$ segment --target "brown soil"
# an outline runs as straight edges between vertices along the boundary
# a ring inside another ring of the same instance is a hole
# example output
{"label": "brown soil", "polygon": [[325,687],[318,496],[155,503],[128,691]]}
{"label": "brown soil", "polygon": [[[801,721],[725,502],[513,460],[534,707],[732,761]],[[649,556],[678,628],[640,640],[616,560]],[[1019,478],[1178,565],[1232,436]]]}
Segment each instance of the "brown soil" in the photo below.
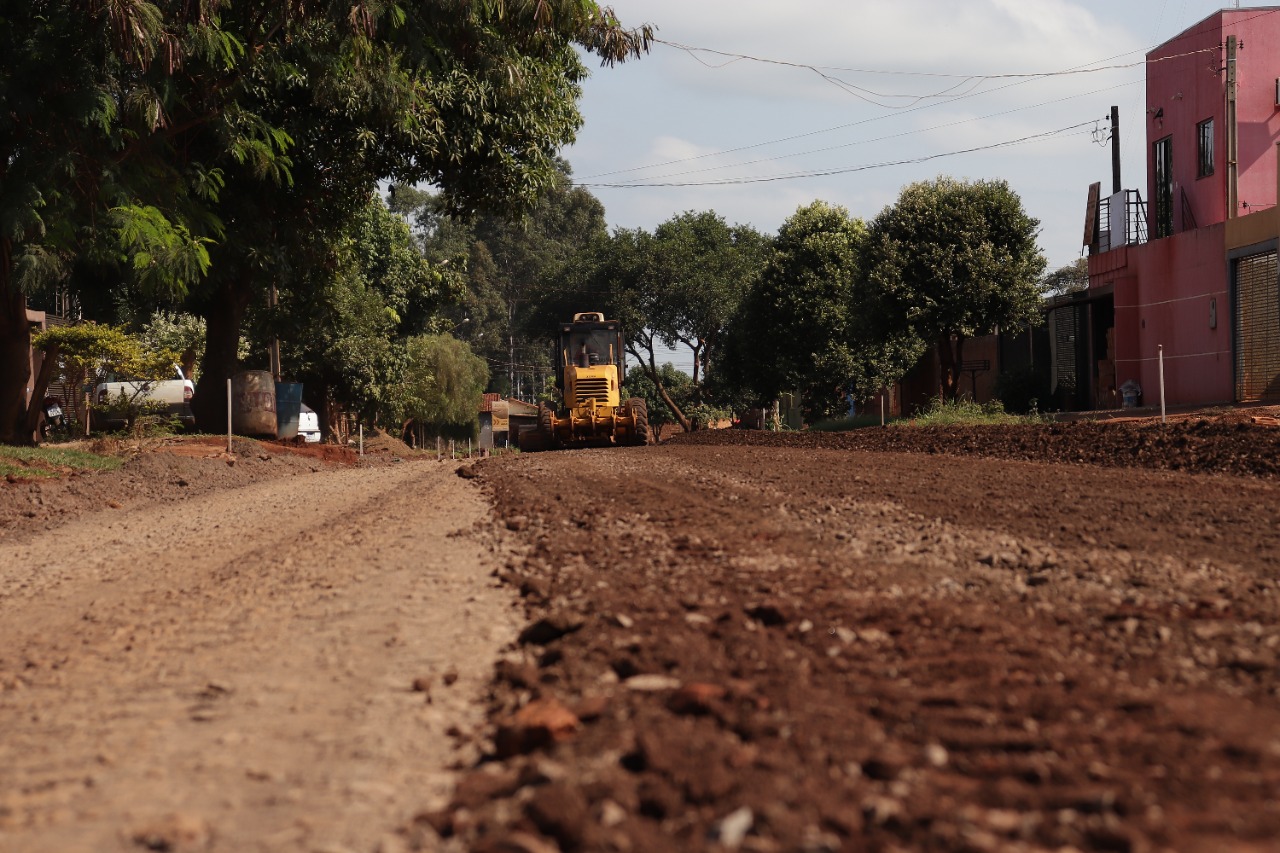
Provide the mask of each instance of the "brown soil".
{"label": "brown soil", "polygon": [[[0,486],[0,784],[0,850],[597,851],[1264,851],[1280,847],[1280,496],[1275,429],[1236,416],[1158,426],[1140,423],[869,431],[846,435],[703,432],[650,447],[501,456],[461,467],[431,461],[345,466],[248,447],[235,460],[142,453],[118,473]],[[517,628],[490,571],[524,599],[523,631],[493,663]],[[450,761],[465,769],[448,797]]]}
{"label": "brown soil", "polygon": [[1280,670],[1280,484],[1275,483],[1275,430],[1192,423],[1160,428],[1088,425],[980,429],[882,430],[849,435],[707,432],[646,449],[553,453],[485,461],[476,466],[505,521],[529,547],[505,576],[523,592],[533,625],[523,634],[523,657],[498,671],[495,759],[464,780],[452,808],[415,825],[425,839],[438,830],[478,850],[537,849],[531,839],[566,850],[1271,850],[1280,844]]}
{"label": "brown soil", "polygon": [[420,810],[447,803],[456,765],[476,762],[478,751],[448,734],[482,724],[480,697],[492,673],[494,658],[519,628],[511,593],[497,588],[489,573],[506,548],[493,526],[474,527],[489,511],[480,493],[451,465],[430,461],[353,465],[324,464],[307,451],[236,441],[234,457],[201,443],[142,448],[116,473],[76,475],[60,482],[0,483],[0,808],[0,850],[27,853],[110,853],[114,851],[386,851],[401,849],[395,830]]}

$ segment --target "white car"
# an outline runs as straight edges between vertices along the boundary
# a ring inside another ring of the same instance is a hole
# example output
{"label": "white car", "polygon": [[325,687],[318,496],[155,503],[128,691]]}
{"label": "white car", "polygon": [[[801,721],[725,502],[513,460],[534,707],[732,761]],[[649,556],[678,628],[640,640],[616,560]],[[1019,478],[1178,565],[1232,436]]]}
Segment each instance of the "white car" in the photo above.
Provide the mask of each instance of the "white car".
{"label": "white car", "polygon": [[321,441],[321,433],[317,413],[303,402],[300,409],[298,435],[302,437],[306,443],[317,443]]}

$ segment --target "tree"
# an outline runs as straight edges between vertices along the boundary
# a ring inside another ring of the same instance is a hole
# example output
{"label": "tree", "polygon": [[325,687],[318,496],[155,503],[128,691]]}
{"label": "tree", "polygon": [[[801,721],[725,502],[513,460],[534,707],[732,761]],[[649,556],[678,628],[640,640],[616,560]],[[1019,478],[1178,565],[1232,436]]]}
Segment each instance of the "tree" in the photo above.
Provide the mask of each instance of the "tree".
{"label": "tree", "polygon": [[[217,388],[234,367],[240,321],[264,281],[332,260],[320,248],[352,218],[379,179],[438,184],[451,210],[527,208],[551,179],[555,151],[571,139],[581,120],[575,105],[584,71],[574,43],[610,64],[647,51],[652,33],[625,31],[609,11],[584,0],[519,0],[503,3],[312,3],[65,0],[34,0],[6,7],[0,38],[0,286],[0,440],[21,439],[20,412],[27,382],[26,293],[52,279],[65,278],[72,262],[92,252],[122,259],[121,270],[150,289],[181,296],[198,284],[209,336],[201,379]],[[206,422],[219,420],[224,395],[196,393],[196,413]]]}
{"label": "tree", "polygon": [[1038,321],[1041,300],[1040,281],[1046,262],[1036,243],[1038,221],[1025,214],[1019,196],[1003,181],[964,182],[944,177],[906,186],[895,205],[885,209],[870,225],[868,240],[868,285],[881,312],[937,348],[941,371],[941,395],[954,400],[958,392],[965,340],[1006,327]]}
{"label": "tree", "polygon": [[723,332],[744,298],[761,274],[769,242],[750,226],[728,226],[724,219],[712,211],[698,212],[688,211],[657,226],[648,249],[646,272],[640,286],[646,289],[650,307],[647,324],[668,347],[686,346],[693,355],[692,385],[694,401],[702,402],[702,377],[723,338]]}
{"label": "tree", "polygon": [[603,205],[587,190],[573,186],[568,162],[556,159],[557,177],[539,198],[533,210],[520,218],[496,213],[467,218],[447,215],[440,196],[399,188],[393,204],[416,225],[427,257],[437,264],[465,265],[465,292],[449,315],[454,332],[494,365],[506,366],[492,377],[493,388],[513,395],[521,372],[550,372],[548,341],[559,318],[549,324],[538,310],[541,290],[568,258],[593,240],[607,233]]}
{"label": "tree", "polygon": [[[730,226],[714,211],[687,212],[662,223],[653,231],[619,229],[611,235],[599,237],[555,271],[555,280],[544,287],[539,316],[548,329],[581,310],[602,310],[624,325],[627,351],[645,372],[657,398],[684,430],[695,428],[687,408],[708,403],[704,382],[707,368],[723,340],[725,327],[759,274],[769,241],[749,226]],[[687,396],[683,400],[658,361],[662,348],[687,347],[693,355],[694,366]]]}
{"label": "tree", "polygon": [[[628,370],[625,380],[625,397],[638,397],[646,402],[649,426],[656,429],[667,424],[679,422],[674,412],[659,394],[657,384],[653,382],[646,367],[642,365],[635,365]],[[693,385],[691,376],[667,362],[658,369],[658,375],[665,394],[677,402],[684,410],[692,406]]]}
{"label": "tree", "polygon": [[448,335],[425,335],[412,338],[407,343],[407,363],[401,395],[406,416],[423,424],[430,430],[439,433],[453,433],[461,428],[474,429],[485,388],[489,380],[489,370],[485,361],[472,353],[468,344]]}
{"label": "tree", "polygon": [[1040,285],[1042,293],[1046,296],[1058,296],[1085,290],[1089,287],[1088,258],[1083,256],[1070,264],[1061,267],[1043,276]]}
{"label": "tree", "polygon": [[799,390],[803,409],[809,418],[826,417],[841,411],[850,382],[864,372],[864,356],[872,348],[855,342],[855,290],[862,274],[861,253],[866,231],[861,220],[851,218],[845,208],[817,201],[800,208],[782,225],[758,285],[751,291],[734,321],[731,334],[732,342],[724,355],[722,372],[734,383],[752,390],[758,403],[776,399],[781,393]]}
{"label": "tree", "polygon": [[407,359],[404,345],[409,337],[423,332],[431,323],[441,303],[450,297],[450,280],[420,255],[406,224],[384,206],[376,195],[369,195],[360,214],[330,247],[335,267],[313,271],[315,281],[290,276],[280,289],[278,308],[258,307],[250,316],[257,352],[263,353],[270,339],[279,338],[283,373],[304,383],[310,400],[324,412],[325,431],[331,431],[338,411],[351,411],[374,423],[398,423],[403,409],[397,397]]}

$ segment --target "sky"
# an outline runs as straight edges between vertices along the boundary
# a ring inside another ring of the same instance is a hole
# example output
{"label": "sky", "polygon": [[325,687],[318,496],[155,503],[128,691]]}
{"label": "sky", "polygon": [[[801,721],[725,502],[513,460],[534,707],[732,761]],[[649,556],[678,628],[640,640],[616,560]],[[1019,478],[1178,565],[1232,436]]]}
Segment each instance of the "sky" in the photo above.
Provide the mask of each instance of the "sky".
{"label": "sky", "polygon": [[965,180],[1004,179],[1019,194],[1028,213],[1040,221],[1040,244],[1053,270],[1080,258],[1088,185],[1099,180],[1108,193],[1111,185],[1110,108],[1119,106],[1123,185],[1145,191],[1144,53],[1232,2],[1197,0],[703,0],[603,0],[627,27],[651,22],[661,40],[645,58],[612,68],[594,68],[579,105],[586,123],[565,153],[578,182],[604,202],[609,227],[650,228],[684,211],[714,210],[730,223],[748,224],[771,235],[799,207],[818,199],[843,206],[854,216],[869,220],[895,201],[904,185],[945,175]]}

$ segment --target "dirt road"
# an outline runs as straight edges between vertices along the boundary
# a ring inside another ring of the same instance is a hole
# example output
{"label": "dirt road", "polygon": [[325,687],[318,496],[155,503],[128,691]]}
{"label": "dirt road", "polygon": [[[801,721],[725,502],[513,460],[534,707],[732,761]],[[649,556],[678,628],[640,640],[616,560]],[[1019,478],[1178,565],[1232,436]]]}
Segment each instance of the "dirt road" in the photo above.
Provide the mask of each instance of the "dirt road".
{"label": "dirt road", "polygon": [[120,472],[53,485],[0,485],[0,851],[307,851],[311,853],[662,851],[1085,851],[1257,853],[1280,846],[1280,432],[1241,424],[1190,423],[1160,428],[1059,427],[871,431],[850,436],[702,433],[656,447],[500,457],[454,471],[433,462],[335,469],[247,453],[235,468],[152,453]]}
{"label": "dirt road", "polygon": [[[486,851],[535,837],[569,850],[955,850],[1259,851],[1280,849],[1280,485],[1269,479],[938,455],[926,435],[912,454],[830,449],[811,436],[722,435],[648,449],[562,453],[485,462],[479,468],[502,513],[533,549],[511,574],[547,630],[525,636],[528,668],[502,672],[508,686],[493,716],[518,729],[517,708],[537,697],[575,712],[581,721],[550,754],[560,773],[538,770],[545,758],[513,756],[466,779],[452,810],[433,817],[432,825]],[[1193,440],[1167,430],[1161,437],[1198,459]],[[1255,453],[1274,454],[1275,436],[1251,434]],[[1025,444],[1076,454],[1049,436]],[[999,433],[973,443],[998,451]]]}
{"label": "dirt road", "polygon": [[446,466],[426,463],[306,471],[165,503],[137,502],[132,493],[154,491],[181,471],[181,490],[227,475],[223,461],[205,463],[158,454],[127,467],[109,504],[88,480],[64,489],[23,484],[9,485],[42,511],[61,502],[102,506],[52,530],[9,533],[0,548],[0,850],[26,853],[118,850],[347,851],[397,850],[394,832],[418,810],[443,803],[450,789],[449,765],[475,761],[445,730],[481,724],[479,701],[500,647],[513,638],[520,622],[509,592],[497,589],[488,572],[503,560],[501,542],[471,528],[489,513],[478,492]]}

